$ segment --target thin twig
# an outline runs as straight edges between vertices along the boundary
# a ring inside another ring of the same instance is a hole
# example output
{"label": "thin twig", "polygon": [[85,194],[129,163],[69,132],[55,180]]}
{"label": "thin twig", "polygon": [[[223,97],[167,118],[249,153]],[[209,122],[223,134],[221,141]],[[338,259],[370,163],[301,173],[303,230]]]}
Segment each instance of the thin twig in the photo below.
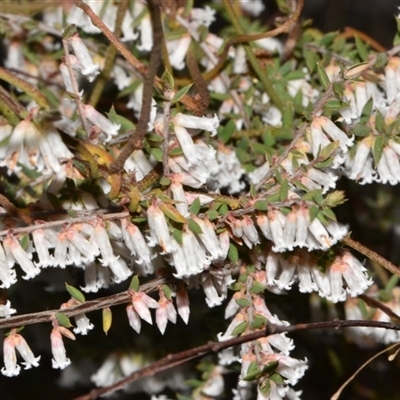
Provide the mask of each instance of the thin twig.
{"label": "thin twig", "polygon": [[81,216],[73,218],[68,218],[55,221],[46,222],[39,224],[33,225],[26,227],[8,229],[0,231],[0,237],[8,235],[12,231],[13,235],[18,234],[29,233],[35,230],[40,229],[46,229],[67,224],[72,224],[84,222],[89,222],[99,217],[103,220],[110,220],[126,218],[130,215],[129,211],[123,211],[123,212],[100,215],[99,214],[86,216]]}
{"label": "thin twig", "polygon": [[63,37],[62,41],[65,54],[64,60],[67,67],[71,82],[75,97],[74,99],[76,103],[78,110],[79,116],[83,127],[85,131],[88,138],[90,137],[90,128],[88,122],[85,117],[83,105],[80,95],[78,83],[76,76],[71,64],[69,54],[70,56],[69,50],[68,39],[64,38]]}
{"label": "thin twig", "polygon": [[377,308],[384,312],[387,315],[396,323],[400,323],[400,316],[395,313],[391,309],[381,302],[365,294],[360,294],[362,295],[357,296],[364,301],[369,306],[373,308]]}
{"label": "thin twig", "polygon": [[114,173],[118,172],[122,169],[124,164],[127,159],[135,149],[141,149],[142,147],[144,136],[147,131],[150,115],[152,103],[153,83],[160,65],[162,55],[163,29],[160,8],[155,0],[149,0],[148,3],[150,10],[152,23],[153,41],[153,46],[150,57],[149,64],[143,84],[143,89],[142,104],[139,121],[136,126],[136,131],[130,138],[115,161],[110,166],[110,172]]}
{"label": "thin twig", "polygon": [[370,259],[376,262],[380,265],[388,270],[392,273],[400,277],[400,269],[395,265],[381,256],[377,253],[355,240],[350,238],[349,236],[345,236],[342,240],[346,245],[356,250]]}
{"label": "thin twig", "polygon": [[[89,301],[67,309],[63,309],[62,313],[69,317],[77,316],[76,315],[106,308],[130,302],[131,298],[129,291],[123,291],[123,292],[97,299]],[[28,314],[18,315],[13,317],[5,318],[0,320],[0,329],[8,328],[12,328],[29,325],[40,323],[51,322],[57,312],[61,310],[46,310],[48,311],[37,312]],[[157,278],[146,283],[140,286],[139,291],[146,293],[151,293],[158,290],[159,286],[167,282],[165,278]]]}

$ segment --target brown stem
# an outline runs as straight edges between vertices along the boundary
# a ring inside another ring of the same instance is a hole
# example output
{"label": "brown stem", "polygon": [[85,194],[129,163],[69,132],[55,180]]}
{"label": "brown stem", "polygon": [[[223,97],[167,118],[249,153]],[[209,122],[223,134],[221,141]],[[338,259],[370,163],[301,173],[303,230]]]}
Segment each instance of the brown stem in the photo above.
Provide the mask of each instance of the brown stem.
{"label": "brown stem", "polygon": [[345,236],[342,240],[346,245],[356,250],[370,259],[376,262],[394,274],[400,277],[400,269],[392,263],[381,256],[377,253],[353,239],[352,240],[349,236]]}
{"label": "brown stem", "polygon": [[127,143],[115,161],[110,166],[110,173],[118,173],[123,167],[124,163],[134,150],[142,148],[144,136],[146,132],[150,116],[152,100],[153,86],[154,79],[156,75],[161,62],[163,37],[163,29],[160,9],[155,0],[149,0],[148,3],[152,20],[153,34],[153,46],[150,57],[149,64],[144,81],[143,88],[142,106],[139,120],[137,124],[135,133],[130,137]]}
{"label": "brown stem", "polygon": [[[113,306],[130,302],[131,300],[131,296],[127,290],[113,295],[89,301],[61,311],[68,317],[72,317],[76,315],[102,309]],[[40,323],[49,322],[53,319],[55,314],[61,310],[48,310],[46,311],[38,312],[29,314],[19,315],[0,320],[0,329],[8,328],[12,328],[29,325]],[[156,291],[163,284],[167,282],[164,278],[157,278],[140,286],[139,291],[146,293],[151,293]]]}

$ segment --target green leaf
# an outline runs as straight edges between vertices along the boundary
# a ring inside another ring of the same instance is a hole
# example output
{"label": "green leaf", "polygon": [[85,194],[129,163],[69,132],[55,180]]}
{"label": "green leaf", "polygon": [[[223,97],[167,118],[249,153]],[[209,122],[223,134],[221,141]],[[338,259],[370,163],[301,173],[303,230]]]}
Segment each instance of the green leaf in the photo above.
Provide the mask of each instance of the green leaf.
{"label": "green leaf", "polygon": [[24,234],[19,238],[19,242],[21,246],[24,250],[26,250],[30,244],[30,241],[29,234]]}
{"label": "green leaf", "polygon": [[314,51],[306,49],[306,50],[303,51],[303,56],[305,60],[306,65],[311,75],[314,71],[317,63],[318,58],[317,53]]}
{"label": "green leaf", "polygon": [[324,207],[322,211],[325,216],[329,219],[335,221],[337,221],[336,217],[334,213],[330,208],[326,207]]}
{"label": "green leaf", "polygon": [[190,84],[185,86],[178,91],[173,98],[171,102],[173,104],[181,100],[187,93],[191,87],[192,87],[193,83]]}
{"label": "green leaf", "polygon": [[189,218],[187,222],[188,224],[188,228],[193,232],[197,234],[201,234],[203,233],[201,228],[199,224],[195,221],[193,219]]}
{"label": "green leaf", "polygon": [[281,185],[279,192],[279,199],[282,203],[283,202],[287,199],[288,196],[289,186],[287,179],[284,179]]}
{"label": "green leaf", "polygon": [[241,307],[249,307],[251,306],[251,302],[248,299],[242,298],[238,299],[235,299],[235,302]]}
{"label": "green leaf", "polygon": [[319,155],[320,158],[325,159],[331,156],[338,148],[340,144],[340,141],[336,141],[332,142],[328,145],[324,147],[321,151]]}
{"label": "green leaf", "polygon": [[342,82],[334,82],[332,86],[333,86],[333,90],[336,96],[341,100],[343,98],[344,90],[344,86]]}
{"label": "green leaf", "polygon": [[397,286],[398,280],[399,282],[399,277],[396,275],[392,275],[387,284],[385,288],[386,291],[391,292],[394,287]]}
{"label": "green leaf", "polygon": [[318,211],[317,218],[322,224],[327,225],[329,224],[329,222],[325,217],[324,213],[322,211]]}
{"label": "green leaf", "polygon": [[249,366],[246,372],[246,375],[242,379],[246,381],[251,381],[256,379],[260,377],[261,373],[260,369],[259,369],[256,361],[252,361]]}
{"label": "green leaf", "polygon": [[134,275],[131,280],[129,287],[132,290],[136,292],[140,291],[139,290],[140,284],[139,280],[138,275]]}
{"label": "green leaf", "polygon": [[162,162],[163,157],[163,153],[161,149],[152,147],[150,148],[150,152],[153,156],[158,162]]}
{"label": "green leaf", "polygon": [[384,146],[384,140],[381,134],[377,136],[375,136],[374,140],[373,153],[375,164],[376,165],[378,165],[382,155]]}
{"label": "green leaf", "polygon": [[182,245],[183,244],[182,237],[182,231],[174,228],[172,233],[174,237],[178,244]]}
{"label": "green leaf", "polygon": [[210,210],[206,212],[206,214],[208,217],[210,221],[212,221],[219,218],[219,213],[215,210]]}
{"label": "green leaf", "polygon": [[269,202],[265,200],[257,200],[254,204],[254,206],[255,210],[262,211],[266,211],[268,210]]}
{"label": "green leaf", "polygon": [[199,213],[201,206],[200,200],[198,196],[192,203],[189,209],[190,213],[196,215]]}
{"label": "green leaf", "polygon": [[65,28],[63,34],[62,32],[62,37],[63,39],[67,39],[72,36],[76,33],[78,32],[77,27],[75,24],[70,24]]}
{"label": "green leaf", "polygon": [[147,133],[145,137],[147,141],[155,142],[158,143],[163,142],[164,138],[157,134],[153,133]]}
{"label": "green leaf", "polygon": [[258,294],[264,292],[265,288],[262,284],[257,281],[254,281],[252,287],[251,285],[250,291],[251,293]]}
{"label": "green leaf", "polygon": [[377,56],[376,61],[374,66],[377,70],[378,69],[385,67],[388,61],[388,56],[384,53],[379,53]]}
{"label": "green leaf", "polygon": [[269,375],[269,379],[278,384],[282,384],[284,381],[281,375],[277,373],[276,373]]}
{"label": "green leaf", "polygon": [[360,121],[361,124],[365,124],[368,123],[372,112],[373,106],[373,98],[371,97],[364,106],[361,114]]}
{"label": "green leaf", "polygon": [[183,151],[181,147],[175,147],[169,151],[168,154],[173,157],[174,156],[179,156],[183,154]]}
{"label": "green leaf", "polygon": [[164,284],[162,286],[162,290],[166,298],[171,301],[172,299],[172,291],[168,285]]}
{"label": "green leaf", "polygon": [[317,62],[316,64],[317,66],[317,71],[319,79],[324,88],[326,88],[329,86],[330,82],[329,78],[324,68]]}
{"label": "green leaf", "polygon": [[169,89],[173,89],[175,84],[174,83],[174,79],[171,73],[166,69],[161,77],[161,81],[163,82],[163,87]]}
{"label": "green leaf", "polygon": [[223,216],[225,216],[229,211],[227,204],[221,204],[218,210],[219,214]]}
{"label": "green leaf", "polygon": [[70,321],[70,320],[65,314],[61,312],[58,312],[55,314],[58,324],[64,327],[69,328],[73,326]]}
{"label": "green leaf", "polygon": [[257,330],[263,328],[267,325],[267,320],[264,316],[257,314],[253,314],[253,319],[250,325],[250,329],[255,330]]}
{"label": "green leaf", "polygon": [[381,112],[377,109],[375,112],[375,127],[379,133],[382,133],[384,130],[385,125],[384,118]]}
{"label": "green leaf", "polygon": [[233,134],[237,129],[234,120],[230,119],[228,122],[224,127],[218,129],[218,134],[219,140],[220,138],[225,145],[228,141],[229,141]]}
{"label": "green leaf", "polygon": [[163,202],[162,201],[159,205],[160,208],[167,217],[172,220],[178,223],[186,223],[186,218],[183,217],[175,207],[171,204]]}
{"label": "green leaf", "polygon": [[169,186],[171,184],[171,180],[170,178],[162,177],[159,182],[161,184],[159,185],[165,186]]}
{"label": "green leaf", "polygon": [[371,129],[370,127],[365,125],[358,124],[353,127],[352,132],[355,136],[361,137],[365,137],[369,135],[371,133]]}
{"label": "green leaf", "polygon": [[359,56],[362,61],[367,61],[369,57],[369,53],[366,46],[358,36],[356,36],[355,40],[357,51]]}
{"label": "green leaf", "polygon": [[123,133],[127,131],[133,130],[137,129],[134,123],[130,120],[120,115],[115,112],[114,106],[112,106],[112,107],[108,113],[106,113],[111,122],[115,123],[120,125],[120,133]]}
{"label": "green leaf", "polygon": [[105,332],[106,336],[112,324],[112,312],[110,308],[108,307],[107,307],[102,310],[102,323],[104,334]]}
{"label": "green leaf", "polygon": [[238,250],[234,244],[230,243],[229,248],[228,254],[228,258],[229,258],[231,262],[236,263],[237,263],[239,258],[238,251]]}
{"label": "green leaf", "polygon": [[270,375],[272,372],[276,370],[279,364],[279,361],[270,361],[272,362],[268,362],[263,368],[261,372],[262,372],[262,375],[266,375],[266,374]]}
{"label": "green leaf", "polygon": [[248,325],[248,322],[244,321],[237,325],[233,330],[231,334],[233,336],[237,336],[243,333],[246,329]]}
{"label": "green leaf", "polygon": [[324,201],[323,195],[322,194],[322,190],[314,190],[313,193],[313,198],[314,200],[318,205],[322,205]]}
{"label": "green leaf", "polygon": [[73,298],[81,303],[84,303],[85,301],[85,297],[81,291],[73,286],[69,285],[70,284],[65,283],[67,291],[68,291],[72,298]]}
{"label": "green leaf", "polygon": [[334,160],[334,158],[327,158],[325,161],[315,164],[315,168],[322,169],[324,169],[330,166]]}
{"label": "green leaf", "polygon": [[311,222],[316,218],[319,211],[319,209],[316,205],[312,205],[309,210],[310,218],[310,222]]}

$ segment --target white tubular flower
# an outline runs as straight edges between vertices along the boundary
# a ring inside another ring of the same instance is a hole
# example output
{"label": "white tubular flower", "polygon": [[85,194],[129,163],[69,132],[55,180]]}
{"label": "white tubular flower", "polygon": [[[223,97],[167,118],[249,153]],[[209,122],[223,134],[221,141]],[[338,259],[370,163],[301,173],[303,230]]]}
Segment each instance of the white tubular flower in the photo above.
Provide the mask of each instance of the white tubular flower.
{"label": "white tubular flower", "polygon": [[390,183],[391,185],[395,185],[400,182],[400,164],[399,157],[393,149],[389,146],[384,147],[383,152],[377,166],[377,170],[379,177],[376,182],[384,183]]}
{"label": "white tubular flower", "polygon": [[24,363],[25,369],[30,369],[32,366],[37,367],[39,364],[40,356],[35,358],[32,351],[23,337],[16,332],[16,329],[13,329],[7,337],[5,338],[3,346],[4,361],[5,367],[1,369],[2,374],[9,377],[18,375],[20,371],[20,367],[17,363],[16,352],[15,350],[16,348],[24,360],[23,365]]}
{"label": "white tubular flower", "polygon": [[4,238],[3,244],[8,261],[10,268],[15,262],[18,263],[23,270],[27,274],[22,277],[25,279],[31,279],[40,273],[40,269],[35,266],[31,260],[31,256],[28,255],[21,246],[16,238],[12,234],[8,234],[6,238]]}
{"label": "white tubular flower", "polygon": [[159,302],[158,301],[159,306],[156,310],[156,323],[161,333],[164,334],[168,321],[169,321],[175,324],[177,317],[177,313],[173,305],[172,301],[168,300],[164,295],[161,295]]}
{"label": "white tubular flower", "polygon": [[99,65],[93,63],[92,58],[86,46],[81,39],[77,33],[68,39],[71,45],[75,55],[79,62],[82,67],[81,71],[82,75],[86,77],[91,83],[99,73]]}
{"label": "white tubular flower", "polygon": [[45,268],[54,265],[54,257],[49,254],[49,248],[53,248],[55,246],[49,242],[48,237],[47,239],[45,230],[41,229],[35,229],[32,233],[32,237],[36,252],[38,256],[39,261],[37,264],[38,267]]}
{"label": "white tubular flower", "polygon": [[268,161],[266,161],[263,165],[255,169],[255,170],[248,174],[250,181],[255,185],[257,185],[266,175],[269,171],[270,170],[270,166]]}
{"label": "white tubular flower", "polygon": [[6,337],[3,344],[3,354],[5,367],[3,367],[1,371],[3,375],[10,377],[19,375],[20,367],[17,363],[16,350],[15,351],[16,344],[13,336],[16,335],[11,335]]}
{"label": "white tubular flower", "polygon": [[189,33],[184,33],[180,39],[167,41],[167,48],[169,55],[169,59],[172,67],[178,70],[184,69],[185,65],[185,58],[191,42],[191,37]]}
{"label": "white tubular flower", "polygon": [[251,2],[246,1],[248,0],[240,0],[239,3],[240,3],[240,7],[246,12],[252,16],[255,17],[259,16],[264,9],[265,9],[265,5],[263,4],[262,0],[254,0]]}
{"label": "white tubular flower", "polygon": [[206,296],[206,302],[208,306],[210,308],[221,305],[226,296],[220,295],[222,296],[219,295],[214,283],[210,275],[207,274],[205,278],[202,282],[201,285],[203,286],[204,292]]}
{"label": "white tubular flower", "polygon": [[149,226],[150,230],[151,240],[150,246],[154,246],[156,244],[160,245],[165,253],[172,253],[174,249],[171,237],[169,231],[166,219],[164,214],[157,204],[154,204],[148,207],[147,213]]}
{"label": "white tubular flower", "polygon": [[242,220],[241,223],[243,231],[243,235],[242,238],[246,244],[250,249],[255,245],[259,243],[259,236],[257,231],[252,220],[249,216],[245,215]]}
{"label": "white tubular flower", "polygon": [[245,182],[241,179],[244,172],[239,160],[236,155],[235,151],[223,146],[219,146],[216,156],[210,159],[207,165],[210,170],[210,176],[207,181],[207,187],[210,189],[215,191],[222,188],[227,187],[229,195],[230,194],[238,193],[243,190],[245,186]]}
{"label": "white tubular flower", "polygon": [[268,212],[269,227],[274,245],[272,249],[277,252],[281,252],[286,250],[286,242],[283,234],[284,218],[280,211],[271,208]]}
{"label": "white tubular flower", "polygon": [[0,244],[0,279],[2,283],[1,282],[0,288],[8,288],[13,284],[17,282],[15,269],[14,271],[13,266],[15,264],[8,259],[1,243]]}
{"label": "white tubular flower", "polygon": [[66,237],[73,247],[74,246],[84,257],[84,259],[90,262],[94,261],[95,257],[100,255],[99,248],[90,242],[81,235],[73,226],[72,228],[67,228],[65,232]]}
{"label": "white tubular flower", "polygon": [[[71,76],[67,65],[64,57],[62,62],[61,63],[59,68],[60,68],[61,75],[65,86],[66,91],[70,93],[75,93],[74,89]],[[68,60],[72,67],[76,66],[78,62],[78,61],[74,55],[68,55]],[[83,90],[81,90],[78,95],[81,100],[83,95]]]}
{"label": "white tubular flower", "polygon": [[172,182],[170,186],[175,204],[176,208],[179,212],[179,213],[185,217],[187,217],[189,214],[188,208],[188,204],[183,187],[180,181],[181,181],[179,175],[176,175],[172,177]]}
{"label": "white tubular flower", "polygon": [[[333,302],[344,301],[346,297],[346,292],[355,297],[361,294],[373,283],[372,279],[368,276],[367,271],[362,265],[349,251],[345,251],[342,255],[336,257],[329,270],[329,275],[331,283],[331,296],[327,298]],[[346,288],[343,288],[343,285],[342,276],[346,283]]]}
{"label": "white tubular flower", "polygon": [[100,128],[103,133],[107,135],[105,141],[107,142],[111,140],[113,136],[116,136],[121,126],[120,124],[113,123],[99,112],[91,105],[83,105],[83,109],[84,117],[90,121],[94,125]]}
{"label": "white tubular flower", "polygon": [[63,369],[67,367],[71,362],[69,358],[67,358],[62,336],[64,336],[72,340],[75,340],[75,335],[66,328],[61,326],[53,325],[53,329],[50,336],[51,342],[51,348],[53,356],[52,363],[52,367],[55,369]]}
{"label": "white tubular flower", "polygon": [[14,309],[11,307],[11,303],[8,299],[6,303],[7,304],[1,304],[0,307],[0,317],[3,318],[7,318],[11,316],[12,314],[16,313],[16,309]]}
{"label": "white tubular flower", "polygon": [[175,125],[186,128],[193,129],[198,129],[211,132],[212,136],[216,135],[219,124],[219,120],[216,113],[213,118],[203,117],[199,117],[187,115],[181,113],[177,113],[171,120]]}
{"label": "white tubular flower", "polygon": [[207,252],[210,256],[211,260],[215,261],[220,259],[224,257],[224,253],[221,247],[218,237],[215,232],[215,228],[213,224],[209,220],[208,218],[204,219],[204,220],[196,216],[192,216],[193,220],[199,225],[202,231],[198,236],[205,247]]}
{"label": "white tubular flower", "polygon": [[354,159],[352,159],[347,155],[345,172],[348,177],[353,180],[359,181],[360,184],[370,183],[374,181],[376,176],[376,171],[373,170],[372,163],[372,158],[370,153],[371,147],[374,141],[373,137],[369,136],[364,138],[361,142],[357,143],[356,153]]}
{"label": "white tubular flower", "polygon": [[5,158],[0,163],[1,166],[7,166],[9,174],[13,172],[19,172],[21,168],[17,163],[24,165],[29,169],[36,169],[37,171],[46,173],[53,172],[58,173],[61,169],[60,161],[65,161],[71,159],[72,155],[62,141],[58,133],[52,129],[48,129],[54,131],[52,134],[58,136],[57,144],[52,137],[52,139],[49,138],[47,133],[27,118],[16,125],[11,135],[6,151]]}
{"label": "white tubular flower", "polygon": [[398,101],[400,90],[400,85],[399,81],[400,75],[400,57],[390,57],[388,62],[385,68],[385,81],[387,101],[389,105],[394,101]]}
{"label": "white tubular flower", "polygon": [[141,319],[139,315],[131,304],[129,304],[126,308],[127,315],[128,317],[129,325],[139,334],[141,330]]}
{"label": "white tubular flower", "polygon": [[77,326],[73,329],[74,333],[78,334],[87,335],[88,331],[93,330],[94,326],[90,321],[86,315],[82,313],[83,314],[77,314],[75,317],[75,322]]}
{"label": "white tubular flower", "polygon": [[143,292],[139,292],[131,291],[132,305],[137,314],[141,317],[140,318],[152,325],[152,319],[151,314],[149,308],[153,308],[156,309],[160,307],[157,301],[147,295]]}
{"label": "white tubular flower", "polygon": [[102,265],[110,268],[114,275],[114,281],[118,283],[126,279],[132,275],[132,271],[128,267],[126,263],[120,258],[114,255],[113,249],[107,232],[104,227],[104,223],[100,220],[98,220],[95,226],[94,233],[92,239],[97,245],[100,250],[101,257],[100,261]]}
{"label": "white tubular flower", "polygon": [[197,161],[200,157],[192,138],[185,128],[174,124],[174,131],[181,148],[187,160],[189,167],[197,163]]}
{"label": "white tubular flower", "polygon": [[[141,19],[138,28],[140,35],[140,41],[137,47],[139,51],[150,51],[153,47],[153,35],[150,17],[149,13],[147,11]],[[145,2],[141,1],[136,1],[134,5],[134,19],[143,13],[146,7]]]}
{"label": "white tubular flower", "polygon": [[211,262],[209,258],[206,256],[206,252],[204,247],[199,243],[196,237],[192,231],[186,228],[182,235],[182,245],[184,256],[185,254],[186,263],[189,268],[187,276],[197,275],[203,271],[205,267],[209,266]]}
{"label": "white tubular flower", "polygon": [[189,300],[187,290],[184,288],[180,288],[182,289],[179,289],[176,295],[176,304],[178,312],[178,313],[182,319],[185,323],[186,324],[188,324],[189,317],[190,313]]}
{"label": "white tubular flower", "polygon": [[130,251],[131,255],[135,256],[135,262],[141,266],[143,265],[143,268],[140,269],[144,276],[153,272],[154,272],[154,267],[152,263],[152,260],[155,256],[150,249],[143,235],[138,227],[124,219],[121,221],[123,238],[126,245]]}
{"label": "white tubular flower", "polygon": [[100,289],[104,288],[108,288],[112,282],[110,270],[101,266],[94,262],[90,263],[83,263],[84,267],[84,271],[85,287],[81,287],[82,290],[86,292],[96,292]]}

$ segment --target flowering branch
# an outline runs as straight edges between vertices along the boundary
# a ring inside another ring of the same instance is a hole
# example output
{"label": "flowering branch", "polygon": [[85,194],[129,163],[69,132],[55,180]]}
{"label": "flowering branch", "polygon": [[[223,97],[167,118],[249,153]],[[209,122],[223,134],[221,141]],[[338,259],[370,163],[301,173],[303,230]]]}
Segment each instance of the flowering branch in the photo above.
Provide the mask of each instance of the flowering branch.
{"label": "flowering branch", "polygon": [[[89,301],[62,310],[63,313],[68,317],[72,317],[81,314],[88,313],[92,311],[101,310],[109,307],[127,303],[131,301],[131,295],[129,291],[123,291],[123,292]],[[54,319],[55,314],[61,310],[48,310],[47,311],[35,312],[35,313],[19,315],[0,320],[0,329],[17,327],[41,323],[50,322]],[[154,279],[140,286],[140,291],[146,293],[152,293],[156,291],[159,286],[167,282],[164,278],[157,278],[159,279]]]}
{"label": "flowering branch", "polygon": [[214,354],[228,348],[233,347],[254,341],[268,336],[286,332],[295,332],[307,330],[326,329],[337,329],[351,327],[364,327],[388,329],[400,331],[400,325],[384,322],[376,321],[354,320],[336,320],[332,321],[327,321],[311,323],[303,323],[287,326],[268,324],[265,330],[258,331],[250,334],[240,336],[221,342],[212,342],[187,350],[174,354],[170,354],[163,358],[149,365],[144,368],[129,375],[114,384],[98,389],[94,389],[86,395],[77,397],[73,400],[93,400],[103,395],[120,389],[137,380],[146,376],[153,376],[158,373],[165,370],[209,354]]}

